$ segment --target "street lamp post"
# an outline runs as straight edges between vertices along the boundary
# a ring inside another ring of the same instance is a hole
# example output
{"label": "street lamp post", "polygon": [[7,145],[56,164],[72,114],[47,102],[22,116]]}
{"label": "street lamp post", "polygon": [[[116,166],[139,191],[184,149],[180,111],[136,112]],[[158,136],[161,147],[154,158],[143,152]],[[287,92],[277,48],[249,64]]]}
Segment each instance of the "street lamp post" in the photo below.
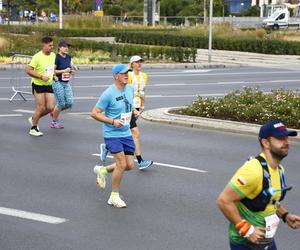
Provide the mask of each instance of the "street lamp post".
{"label": "street lamp post", "polygon": [[63,11],[62,0],[59,0],[59,29],[62,29],[63,27]]}
{"label": "street lamp post", "polygon": [[212,53],[212,25],[213,9],[213,0],[210,0],[210,5],[209,22],[209,38],[208,55],[208,62],[211,63]]}

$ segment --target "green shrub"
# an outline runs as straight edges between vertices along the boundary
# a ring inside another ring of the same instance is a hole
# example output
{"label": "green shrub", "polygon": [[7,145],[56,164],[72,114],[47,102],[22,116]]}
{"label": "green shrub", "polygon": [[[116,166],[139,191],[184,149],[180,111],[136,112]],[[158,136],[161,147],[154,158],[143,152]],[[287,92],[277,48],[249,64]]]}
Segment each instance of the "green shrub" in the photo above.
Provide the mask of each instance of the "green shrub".
{"label": "green shrub", "polygon": [[[117,34],[121,34],[125,32],[129,32],[134,31],[140,33],[154,32],[154,30],[149,28],[93,28],[93,25],[90,29],[84,28],[72,28],[62,29],[44,26],[43,25],[39,26],[31,25],[0,25],[0,31],[8,33],[21,34],[33,34],[38,33],[44,36],[72,37],[101,37],[114,36]],[[155,32],[171,31],[174,29],[155,29]]]}
{"label": "green shrub", "polygon": [[287,126],[300,129],[300,95],[298,91],[284,90],[275,90],[270,93],[265,94],[258,88],[246,88],[241,91],[235,91],[221,98],[215,98],[211,97],[207,98],[200,97],[187,107],[176,111],[176,113],[187,115],[211,118],[253,123],[262,124],[272,119],[280,119],[284,121]]}
{"label": "green shrub", "polygon": [[[153,60],[157,61],[162,60],[178,62],[195,62],[196,55],[197,53],[196,49],[184,48],[179,47],[157,46],[151,46],[128,44],[112,44],[104,42],[98,42],[85,40],[75,39],[68,39],[73,46],[72,52],[76,51],[87,50],[92,52],[97,51],[109,52],[111,56],[112,61],[124,60],[128,61],[129,57],[135,54],[139,54],[149,60]],[[11,56],[14,54],[21,54],[32,55],[41,49],[41,36],[39,35],[29,36],[6,36],[9,43],[9,47],[4,49],[0,49],[0,56]],[[54,44],[57,44],[60,38],[54,37]]]}
{"label": "green shrub", "polygon": [[[240,51],[259,53],[272,54],[297,55],[300,55],[300,42],[294,41],[289,41],[269,39],[244,38],[232,37],[214,37],[212,41],[213,43],[212,45],[213,49],[225,50]],[[148,32],[144,33],[132,31],[125,32],[121,33],[116,32],[115,34],[117,42],[126,43],[150,44],[155,45],[179,47],[183,47],[207,49],[208,47],[208,36],[199,35],[195,36],[191,35],[184,35],[168,32],[164,33],[160,32]]]}

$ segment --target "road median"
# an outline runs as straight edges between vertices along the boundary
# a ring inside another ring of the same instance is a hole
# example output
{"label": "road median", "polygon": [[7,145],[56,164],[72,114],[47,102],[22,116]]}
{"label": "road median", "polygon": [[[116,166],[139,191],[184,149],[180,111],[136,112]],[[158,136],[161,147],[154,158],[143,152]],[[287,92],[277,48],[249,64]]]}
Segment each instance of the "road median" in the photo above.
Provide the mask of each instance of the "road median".
{"label": "road median", "polygon": [[[178,115],[171,112],[182,107],[170,107],[168,108],[161,108],[149,110],[142,113],[142,118],[148,121],[157,122],[173,125],[177,125],[182,126],[194,128],[202,128],[222,131],[243,134],[248,134],[257,136],[259,131],[260,125],[248,123],[239,122],[231,121],[216,119],[205,118],[193,116]],[[290,139],[300,141],[300,130],[297,130],[298,136]]]}

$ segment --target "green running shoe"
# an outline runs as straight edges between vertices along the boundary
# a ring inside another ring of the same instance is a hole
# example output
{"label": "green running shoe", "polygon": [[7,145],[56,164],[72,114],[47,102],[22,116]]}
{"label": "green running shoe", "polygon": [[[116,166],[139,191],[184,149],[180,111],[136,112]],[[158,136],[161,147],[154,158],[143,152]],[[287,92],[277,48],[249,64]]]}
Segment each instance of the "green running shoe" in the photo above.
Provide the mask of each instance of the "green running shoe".
{"label": "green running shoe", "polygon": [[106,178],[108,173],[106,167],[102,166],[100,166],[96,165],[94,168],[94,173],[97,174],[96,182],[97,184],[100,188],[105,189],[106,183]]}

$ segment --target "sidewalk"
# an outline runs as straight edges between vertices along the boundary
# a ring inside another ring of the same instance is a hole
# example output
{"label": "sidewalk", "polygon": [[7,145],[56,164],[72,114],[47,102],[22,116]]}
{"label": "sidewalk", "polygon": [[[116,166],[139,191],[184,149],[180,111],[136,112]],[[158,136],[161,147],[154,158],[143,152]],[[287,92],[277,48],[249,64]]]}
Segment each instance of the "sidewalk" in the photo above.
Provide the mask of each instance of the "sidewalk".
{"label": "sidewalk", "polygon": [[[235,133],[244,134],[248,134],[257,136],[259,131],[260,125],[238,122],[215,119],[204,118],[192,116],[178,115],[170,113],[171,110],[177,109],[180,107],[173,107],[169,108],[162,108],[145,111],[142,114],[142,118],[149,121],[182,126],[194,128],[203,128],[207,129],[218,130]],[[290,139],[300,141],[300,130],[297,130],[299,136]]]}
{"label": "sidewalk", "polygon": [[[143,68],[154,69],[197,69],[239,67],[247,66],[266,67],[277,67],[291,69],[297,69],[300,61],[300,56],[292,55],[278,55],[264,54],[245,52],[234,51],[216,50],[212,50],[212,62],[208,63],[208,49],[198,49],[197,51],[196,63],[145,63]],[[79,69],[86,70],[111,69],[114,64],[96,64],[92,65],[77,65]],[[0,65],[0,70],[8,70],[12,66],[5,64]]]}
{"label": "sidewalk", "polygon": [[[227,64],[223,63],[208,63],[202,62],[204,63],[166,63],[162,64],[158,63],[157,64],[149,63],[145,63],[142,68],[149,69],[203,69],[218,68],[233,67],[237,67],[238,65]],[[116,64],[88,64],[84,65],[76,65],[79,70],[97,70],[110,69]],[[10,70],[12,65],[8,64],[0,64],[0,70]]]}

